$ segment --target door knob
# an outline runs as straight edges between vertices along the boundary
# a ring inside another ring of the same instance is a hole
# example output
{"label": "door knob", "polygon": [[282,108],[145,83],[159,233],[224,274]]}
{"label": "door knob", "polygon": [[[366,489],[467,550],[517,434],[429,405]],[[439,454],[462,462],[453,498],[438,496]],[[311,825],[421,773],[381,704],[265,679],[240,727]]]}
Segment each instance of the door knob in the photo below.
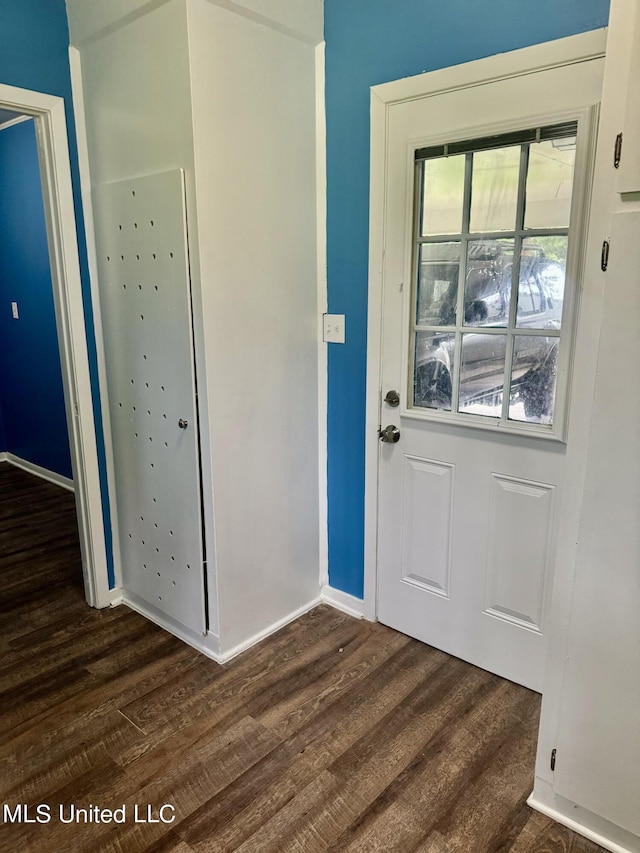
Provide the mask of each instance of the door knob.
{"label": "door knob", "polygon": [[382,442],[397,443],[400,438],[400,430],[394,425],[389,425],[384,428],[380,429],[379,433],[379,437]]}
{"label": "door knob", "polygon": [[188,421],[184,419],[180,418],[178,422],[178,425],[180,429],[186,429],[188,426]]}
{"label": "door knob", "polygon": [[400,398],[398,392],[394,390],[389,390],[384,398],[384,402],[391,407],[395,407],[399,406]]}

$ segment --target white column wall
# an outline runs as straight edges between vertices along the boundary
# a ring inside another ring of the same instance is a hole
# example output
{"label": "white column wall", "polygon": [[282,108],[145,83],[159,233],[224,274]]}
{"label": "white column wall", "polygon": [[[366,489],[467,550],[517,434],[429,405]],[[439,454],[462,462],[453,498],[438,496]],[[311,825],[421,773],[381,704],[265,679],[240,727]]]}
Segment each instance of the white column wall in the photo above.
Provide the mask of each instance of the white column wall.
{"label": "white column wall", "polygon": [[318,535],[318,378],[317,374],[315,148],[315,49],[308,41],[205,0],[188,0],[203,320],[214,480],[217,574],[220,609],[220,650],[222,655],[313,603],[319,596]]}
{"label": "white column wall", "polygon": [[311,606],[319,599],[318,416],[317,330],[315,41],[322,38],[322,2],[313,0],[298,4],[274,0],[267,7],[252,0],[151,0],[67,1],[71,36],[81,56],[92,185],[179,167],[185,168],[201,429],[210,625],[217,653],[224,658]]}
{"label": "white column wall", "polygon": [[[634,17],[640,16],[640,3],[612,0],[601,115],[581,310],[585,334],[577,340],[573,398],[567,454],[568,482],[559,543],[547,669],[544,688],[535,787],[530,804],[615,851],[640,851],[638,812],[640,804],[640,691],[637,672],[640,665],[640,589],[638,585],[639,541],[632,520],[640,515],[637,469],[639,409],[637,399],[637,336],[624,331],[625,317],[636,318],[640,309],[637,272],[617,278],[633,245],[612,239],[610,271],[600,271],[602,241],[611,237],[615,213],[640,211],[638,193],[620,196],[613,154],[616,135],[624,128],[628,84],[636,92],[637,81],[629,79],[630,63],[640,46],[633,43]],[[637,149],[637,141],[628,136],[623,143],[623,161],[626,151]],[[550,765],[551,749],[557,749],[554,771]]]}

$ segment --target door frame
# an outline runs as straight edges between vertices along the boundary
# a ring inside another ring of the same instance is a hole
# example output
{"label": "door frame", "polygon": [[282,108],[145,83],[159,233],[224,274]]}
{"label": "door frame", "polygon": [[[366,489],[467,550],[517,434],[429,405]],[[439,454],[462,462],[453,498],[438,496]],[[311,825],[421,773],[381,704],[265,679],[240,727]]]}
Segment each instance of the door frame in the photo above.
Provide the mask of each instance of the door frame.
{"label": "door frame", "polygon": [[0,107],[34,118],[37,142],[58,340],[61,362],[64,396],[76,501],[85,596],[89,605],[99,608],[112,604],[120,592],[109,587],[102,499],[83,300],[64,98],[0,83]]}
{"label": "door frame", "polygon": [[606,49],[606,29],[600,29],[557,40],[371,87],[370,198],[366,411],[365,472],[364,613],[366,619],[377,620],[378,542],[379,429],[381,412],[381,371],[383,320],[382,314],[385,244],[386,174],[389,110],[392,105],[407,101],[430,97],[603,57]]}

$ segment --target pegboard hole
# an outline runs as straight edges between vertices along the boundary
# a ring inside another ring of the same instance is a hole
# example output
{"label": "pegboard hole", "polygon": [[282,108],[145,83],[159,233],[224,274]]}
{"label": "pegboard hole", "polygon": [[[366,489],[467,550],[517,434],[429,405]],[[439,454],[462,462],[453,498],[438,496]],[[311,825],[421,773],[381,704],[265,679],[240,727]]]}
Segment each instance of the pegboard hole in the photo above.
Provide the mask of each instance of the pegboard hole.
{"label": "pegboard hole", "polygon": [[125,284],[122,285],[123,289],[124,290],[128,289],[127,288],[127,285]]}
{"label": "pegboard hole", "polygon": [[124,255],[119,256],[121,257],[121,261],[124,261]]}
{"label": "pegboard hole", "polygon": [[140,516],[140,519],[143,523],[144,521],[144,517]]}
{"label": "pegboard hole", "polygon": [[175,556],[172,555],[171,558],[172,561],[175,561]]}
{"label": "pegboard hole", "polygon": [[157,529],[158,528],[158,524],[156,523],[154,523],[154,527]]}
{"label": "pegboard hole", "polygon": [[191,568],[190,564],[187,563],[186,566],[186,567],[189,571]]}
{"label": "pegboard hole", "polygon": [[132,411],[136,412],[134,411],[136,411],[136,407],[134,406],[132,406]]}
{"label": "pegboard hole", "polygon": [[158,596],[158,600],[161,601],[162,601],[162,596]]}
{"label": "pegboard hole", "polygon": [[132,539],[132,534],[130,531],[128,535],[130,539],[131,537]]}
{"label": "pegboard hole", "polygon": [[150,467],[153,468],[155,467],[154,463],[150,463]]}
{"label": "pegboard hole", "polygon": [[138,228],[138,224],[134,222],[134,228],[136,229]]}
{"label": "pegboard hole", "polygon": [[107,256],[106,259],[109,263],[110,260],[110,256]]}
{"label": "pegboard hole", "polygon": [[136,193],[135,194],[135,190],[132,190],[132,196],[135,197]]}
{"label": "pegboard hole", "polygon": [[118,404],[121,409],[122,407],[122,402],[118,402],[120,403]]}
{"label": "pegboard hole", "polygon": [[134,383],[134,379],[132,378],[131,377],[130,381],[133,386]]}
{"label": "pegboard hole", "polygon": [[175,535],[174,534],[172,530],[169,531],[171,536]]}
{"label": "pegboard hole", "polygon": [[157,503],[157,499],[155,497],[152,499],[154,503]]}
{"label": "pegboard hole", "polygon": [[163,419],[167,419],[167,415],[165,414],[163,414]]}
{"label": "pegboard hole", "polygon": [[143,354],[143,359],[146,360],[147,360],[147,355],[145,354]]}
{"label": "pegboard hole", "polygon": [[149,383],[147,382],[145,382],[145,385],[148,389],[149,387]]}
{"label": "pegboard hole", "polygon": [[122,226],[120,223],[118,226],[119,230],[122,230]]}
{"label": "pegboard hole", "polygon": [[159,548],[157,547],[155,549],[157,554],[158,552],[159,554]]}
{"label": "pegboard hole", "polygon": [[141,540],[141,544],[144,546],[145,545],[145,541],[143,540]]}
{"label": "pegboard hole", "polygon": [[158,291],[158,285],[154,285],[155,292],[156,291]]}
{"label": "pegboard hole", "polygon": [[138,287],[141,292],[142,289],[142,285],[140,284],[139,283]]}
{"label": "pegboard hole", "polygon": [[160,577],[161,577],[161,573],[159,572],[157,572],[157,576]]}
{"label": "pegboard hole", "polygon": [[139,262],[140,258],[140,255],[138,254],[136,254],[136,258]]}
{"label": "pegboard hole", "polygon": [[165,441],[164,443],[165,447],[168,447],[168,442]]}
{"label": "pegboard hole", "polygon": [[152,258],[155,260],[157,256],[156,257],[156,253],[152,253]]}
{"label": "pegboard hole", "polygon": [[150,410],[147,410],[147,414],[150,416],[151,414]]}
{"label": "pegboard hole", "polygon": [[134,434],[134,435],[136,438],[140,436],[139,435],[136,431]]}
{"label": "pegboard hole", "polygon": [[174,581],[176,580],[172,581],[172,586],[174,586],[175,588],[176,584],[176,581]]}
{"label": "pegboard hole", "polygon": [[161,389],[164,393],[165,389],[165,386],[161,386]]}
{"label": "pegboard hole", "polygon": [[143,322],[144,318],[144,315],[141,314],[140,317],[140,318]]}
{"label": "pegboard hole", "polygon": [[169,252],[169,257],[172,258],[174,257],[174,253],[173,252]]}

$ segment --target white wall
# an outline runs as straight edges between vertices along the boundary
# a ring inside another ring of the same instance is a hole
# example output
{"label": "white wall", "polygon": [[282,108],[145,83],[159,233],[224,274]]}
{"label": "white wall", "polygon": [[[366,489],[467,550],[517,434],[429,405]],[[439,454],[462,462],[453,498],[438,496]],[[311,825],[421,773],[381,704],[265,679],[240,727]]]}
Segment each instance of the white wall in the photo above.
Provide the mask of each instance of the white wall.
{"label": "white wall", "polygon": [[[640,850],[640,588],[637,571],[640,564],[638,444],[640,440],[640,407],[636,393],[638,353],[637,318],[640,314],[637,241],[630,238],[640,227],[629,214],[640,210],[640,195],[622,197],[617,191],[618,174],[613,166],[614,140],[624,125],[630,59],[640,44],[632,45],[634,15],[640,15],[637,4],[613,0],[609,34],[582,307],[584,336],[577,341],[573,401],[568,442],[568,490],[564,506],[558,555],[548,662],[543,702],[533,804],[567,824],[577,827],[611,850]],[[611,236],[611,267],[604,273],[599,269],[602,241]],[[626,151],[638,148],[632,137],[625,139]],[[557,749],[555,772],[550,769],[550,753]]]}
{"label": "white wall", "polygon": [[316,251],[315,190],[315,54],[313,45],[204,0],[189,2],[189,20],[203,317],[213,465],[221,650],[226,651],[260,628],[266,628],[314,599],[319,593],[318,544]]}
{"label": "white wall", "polygon": [[[323,40],[323,3],[319,0],[208,0],[223,8],[269,23],[315,45]],[[114,26],[117,22],[145,14],[170,0],[66,0],[68,12],[71,43],[77,46]]]}

